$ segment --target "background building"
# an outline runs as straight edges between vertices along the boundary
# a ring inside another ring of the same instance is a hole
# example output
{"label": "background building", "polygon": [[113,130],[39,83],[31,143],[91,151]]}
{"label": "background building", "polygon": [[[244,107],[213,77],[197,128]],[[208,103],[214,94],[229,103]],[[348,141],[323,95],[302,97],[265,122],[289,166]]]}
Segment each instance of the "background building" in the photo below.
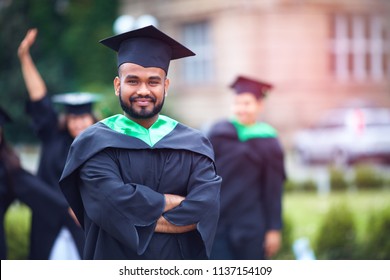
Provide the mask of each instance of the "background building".
{"label": "background building", "polygon": [[243,74],[272,83],[276,87],[269,96],[264,118],[278,129],[285,145],[289,146],[293,134],[296,130],[313,122],[327,109],[342,104],[352,98],[363,98],[382,105],[390,106],[390,1],[381,0],[182,0],[134,0],[121,2],[120,14],[130,15],[136,20],[146,13],[156,18],[160,28],[194,50],[197,56],[176,62],[169,75],[172,79],[171,91],[167,103],[172,113],[182,121],[196,127],[229,115],[229,103],[232,93],[228,87],[237,74]]}

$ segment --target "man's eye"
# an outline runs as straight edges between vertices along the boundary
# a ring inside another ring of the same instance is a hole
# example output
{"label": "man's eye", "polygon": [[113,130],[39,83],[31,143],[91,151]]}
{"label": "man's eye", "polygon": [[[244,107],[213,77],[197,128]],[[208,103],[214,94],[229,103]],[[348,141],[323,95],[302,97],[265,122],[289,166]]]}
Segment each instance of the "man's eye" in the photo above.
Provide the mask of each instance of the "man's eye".
{"label": "man's eye", "polygon": [[135,85],[139,82],[136,80],[129,80],[128,83],[132,85]]}

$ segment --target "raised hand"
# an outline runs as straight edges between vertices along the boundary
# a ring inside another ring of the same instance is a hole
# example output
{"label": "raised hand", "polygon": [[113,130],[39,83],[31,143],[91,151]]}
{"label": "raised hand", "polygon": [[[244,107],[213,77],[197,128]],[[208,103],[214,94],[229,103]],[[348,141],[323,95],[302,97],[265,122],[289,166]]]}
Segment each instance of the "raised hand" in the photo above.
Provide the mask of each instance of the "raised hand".
{"label": "raised hand", "polygon": [[38,32],[39,31],[35,28],[28,30],[26,35],[25,37],[20,44],[18,50],[18,54],[19,58],[21,58],[27,54],[29,54],[30,47],[34,44]]}

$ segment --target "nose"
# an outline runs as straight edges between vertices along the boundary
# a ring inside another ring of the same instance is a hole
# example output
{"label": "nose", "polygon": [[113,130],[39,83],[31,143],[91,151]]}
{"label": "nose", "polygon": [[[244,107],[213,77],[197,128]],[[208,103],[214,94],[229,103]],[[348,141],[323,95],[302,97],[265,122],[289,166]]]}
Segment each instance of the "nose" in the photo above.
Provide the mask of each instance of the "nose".
{"label": "nose", "polygon": [[145,83],[141,83],[141,84],[138,89],[137,92],[138,95],[145,95],[150,94],[150,90],[149,89]]}

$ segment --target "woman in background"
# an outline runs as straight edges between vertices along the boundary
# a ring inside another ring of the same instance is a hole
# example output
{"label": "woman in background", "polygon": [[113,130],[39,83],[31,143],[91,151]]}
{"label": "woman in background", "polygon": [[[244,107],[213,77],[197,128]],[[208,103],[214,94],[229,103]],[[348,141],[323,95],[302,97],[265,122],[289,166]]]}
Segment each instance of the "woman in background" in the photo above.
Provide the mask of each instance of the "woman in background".
{"label": "woman in background", "polygon": [[40,245],[45,236],[42,234],[33,234],[39,232],[40,225],[45,225],[45,228],[57,228],[61,221],[53,218],[53,213],[58,213],[69,216],[67,204],[58,199],[54,191],[47,187],[45,183],[22,168],[20,162],[19,157],[7,143],[4,136],[3,126],[11,120],[7,113],[0,107],[0,220],[0,259],[7,259],[7,249],[4,224],[4,217],[9,207],[13,202],[18,201],[22,202],[29,206],[32,212],[32,220],[37,221],[36,223],[32,223],[32,227],[38,227],[31,230],[30,240],[29,259],[43,259],[41,251]]}

